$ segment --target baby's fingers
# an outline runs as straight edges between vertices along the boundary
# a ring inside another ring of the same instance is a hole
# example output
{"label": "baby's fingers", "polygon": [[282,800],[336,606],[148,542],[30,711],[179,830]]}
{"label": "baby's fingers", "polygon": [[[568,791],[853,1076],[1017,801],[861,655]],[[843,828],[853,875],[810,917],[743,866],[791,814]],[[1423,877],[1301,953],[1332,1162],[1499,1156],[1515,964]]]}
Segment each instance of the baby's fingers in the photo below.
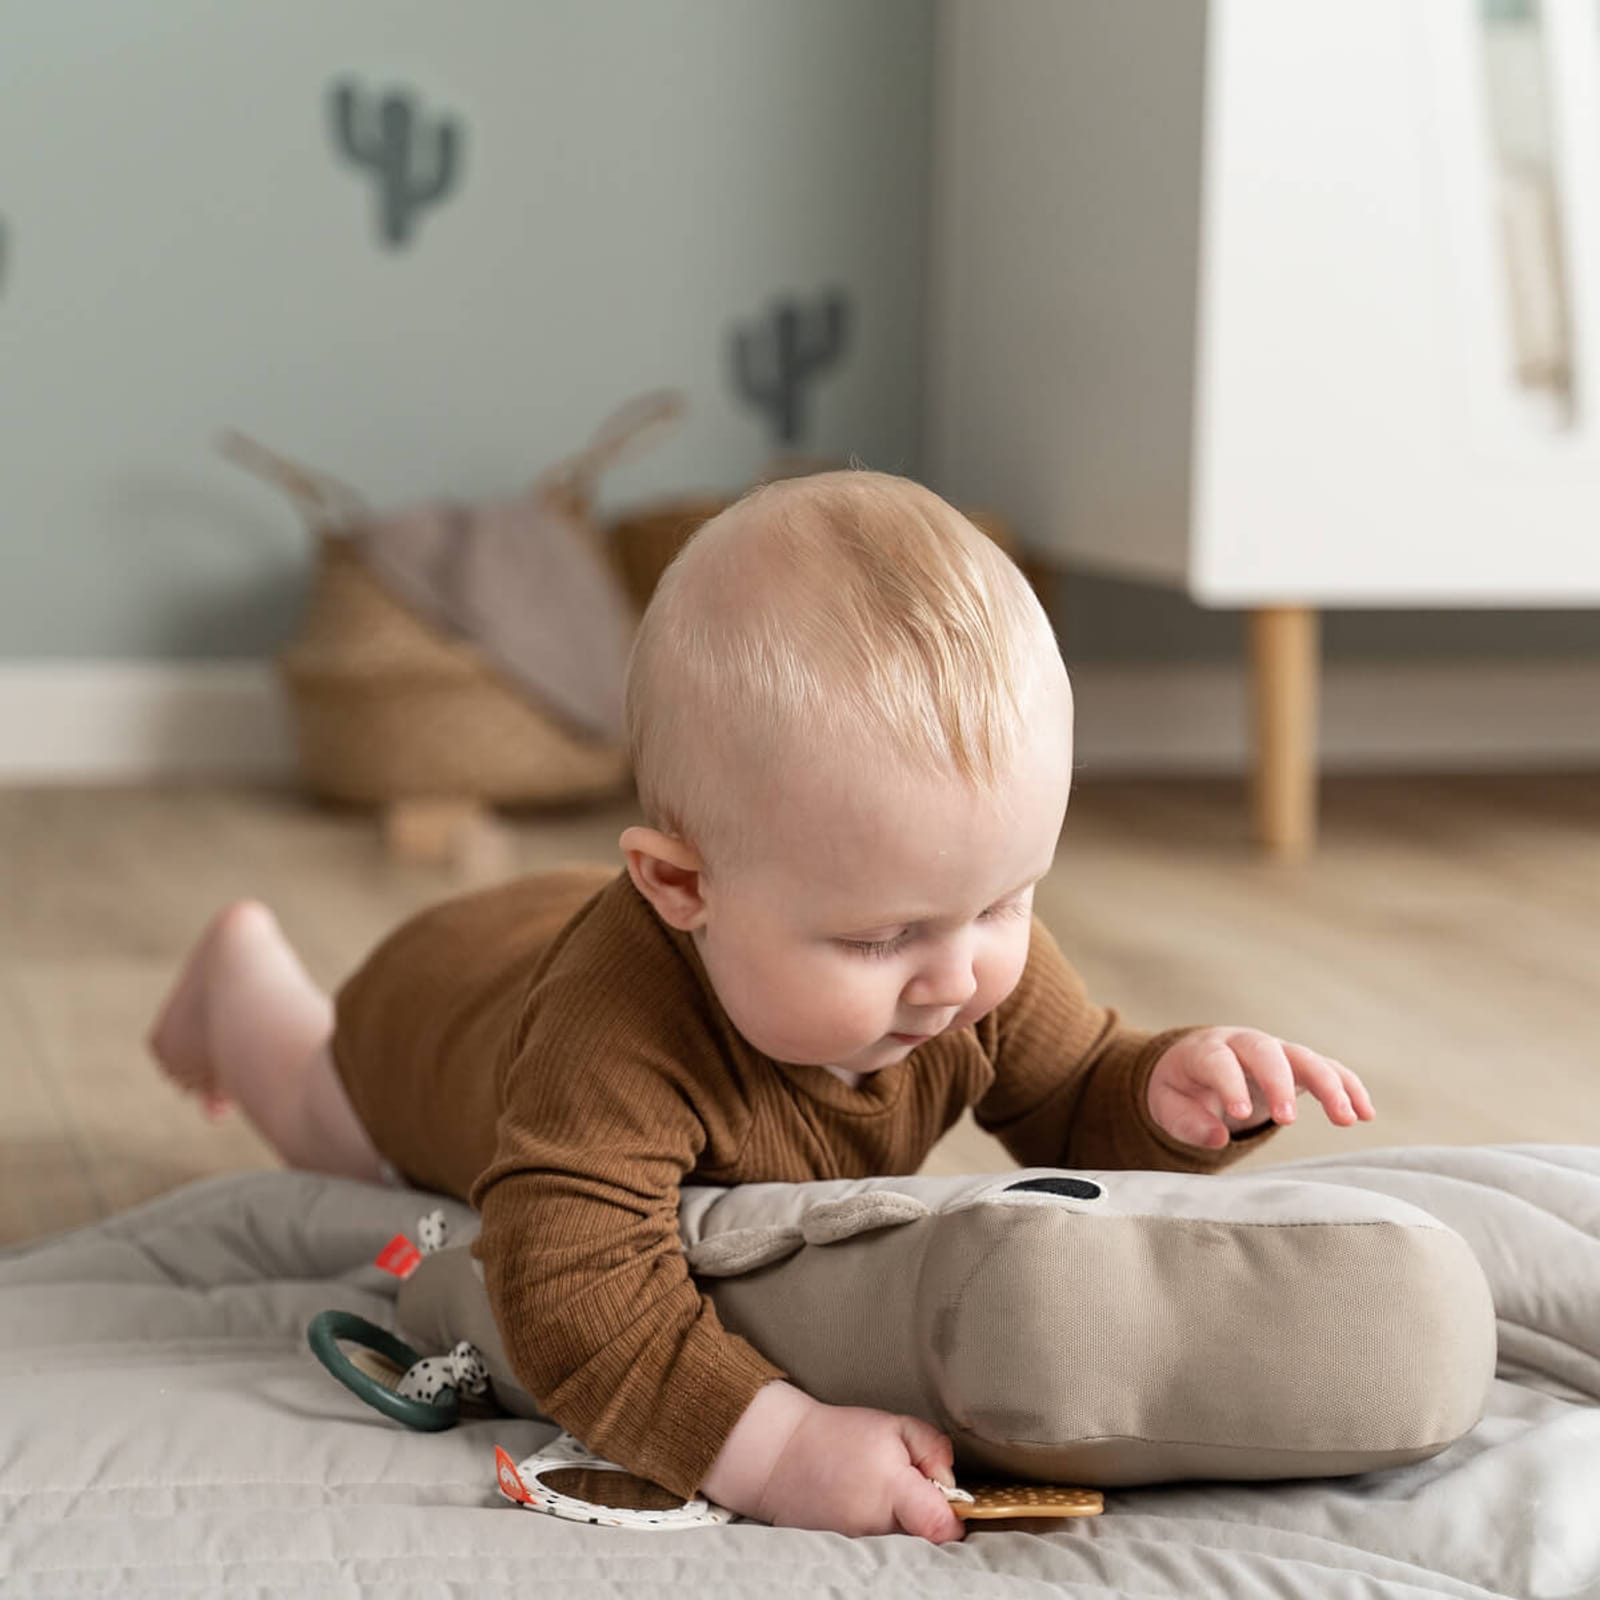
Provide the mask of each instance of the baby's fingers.
{"label": "baby's fingers", "polygon": [[1293,1122],[1296,1111],[1296,1075],[1283,1046],[1278,1040],[1264,1033],[1246,1032],[1236,1036],[1229,1042],[1249,1074],[1260,1087],[1264,1104],[1270,1115],[1279,1122]]}
{"label": "baby's fingers", "polygon": [[1287,1047],[1298,1081],[1305,1085],[1323,1106],[1330,1120],[1344,1126],[1376,1116],[1371,1101],[1358,1077],[1340,1064],[1303,1046],[1291,1045]]}
{"label": "baby's fingers", "polygon": [[[1253,1107],[1252,1091],[1239,1056],[1230,1044],[1219,1040],[1201,1053],[1190,1070],[1192,1079],[1215,1091],[1219,1104],[1231,1114],[1241,1118],[1249,1116]],[[1215,1118],[1207,1118],[1209,1124]]]}
{"label": "baby's fingers", "polygon": [[953,1446],[949,1437],[929,1423],[913,1416],[900,1416],[898,1420],[902,1437],[912,1464],[926,1477],[951,1487],[955,1485],[953,1470]]}
{"label": "baby's fingers", "polygon": [[892,1508],[892,1513],[896,1526],[905,1533],[937,1543],[956,1541],[964,1537],[965,1527],[935,1482],[918,1473],[907,1471],[897,1485]]}
{"label": "baby's fingers", "polygon": [[954,1487],[953,1447],[948,1437],[926,1421],[903,1414],[897,1417],[902,1440],[914,1471],[906,1471],[898,1476],[892,1511],[897,1526],[906,1533],[938,1543],[959,1540],[966,1531],[938,1486],[940,1481]]}
{"label": "baby's fingers", "polygon": [[1349,1099],[1361,1120],[1372,1120],[1377,1115],[1370,1096],[1361,1079],[1353,1071],[1334,1060],[1332,1064],[1344,1083]]}
{"label": "baby's fingers", "polygon": [[1187,1092],[1168,1085],[1152,1084],[1150,1092],[1150,1109],[1153,1119],[1172,1136],[1187,1143],[1204,1148],[1220,1148],[1229,1141],[1229,1130],[1217,1114],[1203,1103],[1201,1095],[1208,1099],[1213,1098],[1209,1091]]}

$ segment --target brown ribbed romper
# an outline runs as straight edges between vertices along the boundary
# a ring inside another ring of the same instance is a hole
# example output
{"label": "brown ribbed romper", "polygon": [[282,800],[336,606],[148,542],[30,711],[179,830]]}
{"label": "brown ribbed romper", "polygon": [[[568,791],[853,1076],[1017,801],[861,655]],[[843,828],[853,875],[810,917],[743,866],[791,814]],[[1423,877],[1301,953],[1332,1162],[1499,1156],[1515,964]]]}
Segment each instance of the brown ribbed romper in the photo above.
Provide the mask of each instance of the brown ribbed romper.
{"label": "brown ribbed romper", "polygon": [[784,1374],[745,1341],[726,1332],[688,1274],[676,1231],[680,1185],[829,1179],[913,1172],[966,1107],[1023,1165],[1216,1171],[1270,1134],[1271,1125],[1216,1152],[1177,1142],[1151,1121],[1144,1098],[1149,1069],[1179,1032],[1135,1032],[1093,1001],[1036,918],[1025,972],[1013,994],[977,1026],[935,1038],[854,1088],[821,1067],[782,1066],[753,1050],[733,1029],[710,986],[692,939],[664,925],[623,872],[582,868],[530,877],[428,909],[392,933],[338,992],[334,1056],[351,1100],[382,1155],[414,1184],[470,1200],[483,1214],[476,1250],[516,1374],[549,1414],[598,1453],[684,1495],[694,1491],[758,1388]]}

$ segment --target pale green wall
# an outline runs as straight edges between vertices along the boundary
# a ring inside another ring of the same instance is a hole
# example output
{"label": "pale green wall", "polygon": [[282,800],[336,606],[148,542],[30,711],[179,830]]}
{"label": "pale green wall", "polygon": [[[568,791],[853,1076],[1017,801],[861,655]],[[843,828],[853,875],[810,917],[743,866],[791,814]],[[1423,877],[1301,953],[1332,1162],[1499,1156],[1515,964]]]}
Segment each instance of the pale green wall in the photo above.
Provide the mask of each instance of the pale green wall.
{"label": "pale green wall", "polygon": [[[306,545],[289,508],[211,453],[214,431],[230,423],[348,479],[385,505],[433,492],[513,491],[633,391],[669,383],[689,390],[693,411],[677,439],[612,481],[611,499],[748,481],[770,454],[759,415],[736,404],[726,377],[728,328],[778,294],[845,286],[856,314],[853,345],[842,365],[815,385],[813,449],[913,472],[918,467],[932,40],[928,0],[658,0],[0,0],[0,212],[8,237],[0,300],[0,658],[261,655],[291,626]],[[377,247],[368,182],[333,154],[325,100],[331,81],[349,73],[373,85],[408,84],[466,121],[464,180],[398,254]]]}

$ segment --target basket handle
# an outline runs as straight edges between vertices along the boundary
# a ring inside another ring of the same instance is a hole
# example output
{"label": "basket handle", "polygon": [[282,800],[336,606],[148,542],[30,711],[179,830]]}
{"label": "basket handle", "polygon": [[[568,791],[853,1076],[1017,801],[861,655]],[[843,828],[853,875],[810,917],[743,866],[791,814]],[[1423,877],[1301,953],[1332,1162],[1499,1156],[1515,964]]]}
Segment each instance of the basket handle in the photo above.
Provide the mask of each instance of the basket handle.
{"label": "basket handle", "polygon": [[665,389],[639,394],[624,403],[601,423],[583,448],[546,469],[535,481],[534,492],[554,492],[582,510],[592,502],[596,480],[606,469],[633,454],[637,454],[646,440],[662,436],[678,423],[687,408],[687,399],[681,391]]}
{"label": "basket handle", "polygon": [[367,505],[356,491],[337,478],[302,465],[271,450],[237,430],[226,430],[218,437],[217,448],[226,458],[286,493],[314,529],[325,529],[347,525],[366,516]]}
{"label": "basket handle", "polygon": [[[535,480],[534,493],[554,493],[582,512],[592,501],[596,479],[604,470],[639,450],[646,439],[675,427],[688,405],[681,390],[657,390],[633,397],[605,419],[582,449],[556,462]],[[225,430],[216,443],[221,454],[282,491],[293,501],[314,529],[336,528],[367,517],[369,509],[360,494],[339,479],[289,459],[236,430]]]}

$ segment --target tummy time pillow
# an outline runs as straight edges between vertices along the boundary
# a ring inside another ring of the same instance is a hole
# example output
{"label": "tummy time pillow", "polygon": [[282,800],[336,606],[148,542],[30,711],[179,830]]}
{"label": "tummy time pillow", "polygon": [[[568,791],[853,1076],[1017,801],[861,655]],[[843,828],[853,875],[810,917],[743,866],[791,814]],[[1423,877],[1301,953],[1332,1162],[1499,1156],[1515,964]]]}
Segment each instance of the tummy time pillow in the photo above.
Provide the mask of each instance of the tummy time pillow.
{"label": "tummy time pillow", "polygon": [[[683,1191],[680,1227],[689,1264],[723,1320],[819,1400],[918,1414],[950,1433],[959,1464],[1017,1477],[1108,1487],[1195,1478],[1256,1479],[1353,1474],[1438,1454],[1479,1420],[1496,1361],[1495,1315],[1485,1275],[1465,1240],[1421,1209],[1376,1193],[1288,1178],[1034,1169],[980,1177],[908,1177]],[[401,1331],[422,1351],[444,1351],[467,1338],[484,1353],[497,1401],[523,1416],[541,1413],[511,1373],[477,1267],[464,1245],[429,1255],[399,1289]]]}

